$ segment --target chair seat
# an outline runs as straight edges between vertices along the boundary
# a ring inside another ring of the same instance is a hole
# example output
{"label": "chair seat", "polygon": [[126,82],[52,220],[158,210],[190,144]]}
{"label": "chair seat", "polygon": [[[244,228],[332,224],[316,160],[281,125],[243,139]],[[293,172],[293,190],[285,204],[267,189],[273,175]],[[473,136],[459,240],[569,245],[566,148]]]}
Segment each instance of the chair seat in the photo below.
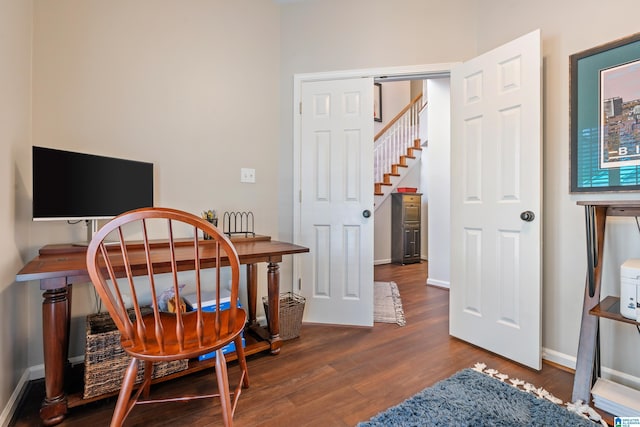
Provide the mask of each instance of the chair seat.
{"label": "chair seat", "polygon": [[230,343],[242,332],[247,319],[245,311],[239,309],[229,329],[229,310],[222,310],[220,314],[220,332],[217,338],[214,332],[215,322],[214,312],[202,312],[205,330],[202,343],[198,343],[197,335],[191,332],[196,330],[197,312],[184,313],[182,317],[184,325],[185,335],[183,350],[179,348],[176,332],[176,316],[171,313],[161,313],[160,317],[163,327],[163,336],[165,347],[163,353],[157,342],[154,330],[154,319],[152,314],[143,316],[144,323],[147,331],[144,347],[141,342],[136,344],[128,340],[123,340],[121,344],[124,350],[129,354],[139,359],[154,362],[192,358],[205,354]]}

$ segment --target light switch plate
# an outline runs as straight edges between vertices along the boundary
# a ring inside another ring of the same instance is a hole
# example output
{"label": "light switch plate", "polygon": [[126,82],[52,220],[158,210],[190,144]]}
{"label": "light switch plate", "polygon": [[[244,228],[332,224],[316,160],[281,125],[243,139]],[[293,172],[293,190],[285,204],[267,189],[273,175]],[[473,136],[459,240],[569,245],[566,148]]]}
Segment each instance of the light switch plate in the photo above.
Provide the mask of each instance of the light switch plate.
{"label": "light switch plate", "polygon": [[251,168],[241,168],[241,172],[240,181],[242,183],[255,183],[255,169]]}

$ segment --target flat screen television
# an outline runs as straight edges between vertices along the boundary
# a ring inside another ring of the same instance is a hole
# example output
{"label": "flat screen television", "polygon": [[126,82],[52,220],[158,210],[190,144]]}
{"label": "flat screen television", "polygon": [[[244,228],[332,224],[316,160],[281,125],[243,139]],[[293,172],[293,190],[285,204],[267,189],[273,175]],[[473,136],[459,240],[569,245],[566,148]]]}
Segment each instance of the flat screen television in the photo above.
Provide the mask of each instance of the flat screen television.
{"label": "flat screen television", "polygon": [[32,154],[33,178],[33,220],[84,220],[91,221],[112,218],[123,212],[137,208],[153,206],[154,181],[152,163],[33,146]]}

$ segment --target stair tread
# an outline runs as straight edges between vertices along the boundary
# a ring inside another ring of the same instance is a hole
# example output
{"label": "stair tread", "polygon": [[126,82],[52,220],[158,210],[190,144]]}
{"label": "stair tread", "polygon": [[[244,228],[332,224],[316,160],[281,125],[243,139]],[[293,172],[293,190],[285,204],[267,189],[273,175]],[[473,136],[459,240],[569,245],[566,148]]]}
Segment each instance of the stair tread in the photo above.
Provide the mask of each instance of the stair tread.
{"label": "stair tread", "polygon": [[[411,167],[416,166],[416,161],[421,155],[423,149],[422,140],[417,133],[414,133],[415,129],[405,128],[406,133],[402,134],[400,144],[392,155],[398,161],[395,163],[389,163],[394,158],[384,158],[379,160],[381,164],[376,166],[377,179],[381,179],[384,182],[376,182],[374,188],[374,195],[386,197],[389,193],[390,189],[384,189],[383,185],[394,188]],[[419,99],[418,98],[410,103],[407,109],[415,103]],[[399,120],[397,118],[393,120],[392,124]],[[400,128],[403,124],[399,121]],[[386,139],[380,142],[386,143]],[[380,138],[385,135],[379,134]],[[388,132],[387,127],[384,132]],[[406,169],[401,171],[401,167]],[[403,152],[407,154],[400,154]]]}

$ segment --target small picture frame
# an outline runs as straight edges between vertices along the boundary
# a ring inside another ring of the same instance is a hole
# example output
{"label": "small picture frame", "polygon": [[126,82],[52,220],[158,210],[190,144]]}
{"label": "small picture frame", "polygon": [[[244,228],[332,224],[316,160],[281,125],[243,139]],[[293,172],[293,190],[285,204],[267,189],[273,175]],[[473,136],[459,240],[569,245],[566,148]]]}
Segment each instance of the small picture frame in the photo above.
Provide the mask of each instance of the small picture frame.
{"label": "small picture frame", "polygon": [[374,121],[378,122],[382,122],[382,87],[381,83],[374,83]]}
{"label": "small picture frame", "polygon": [[633,35],[571,55],[570,61],[570,193],[584,193],[626,191],[640,191],[640,32]]}

